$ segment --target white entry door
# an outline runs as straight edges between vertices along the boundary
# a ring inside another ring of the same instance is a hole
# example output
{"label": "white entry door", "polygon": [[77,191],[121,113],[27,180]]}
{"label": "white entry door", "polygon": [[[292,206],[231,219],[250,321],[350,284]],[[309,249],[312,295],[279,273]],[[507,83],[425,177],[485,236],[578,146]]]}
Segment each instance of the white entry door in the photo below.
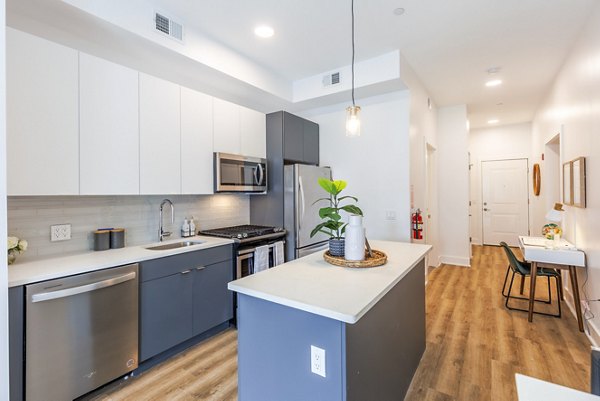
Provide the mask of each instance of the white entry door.
{"label": "white entry door", "polygon": [[529,230],[528,217],[528,159],[516,159],[514,160],[488,161],[482,162],[482,200],[483,244],[496,245],[503,241],[512,246],[518,246],[518,235],[528,235]]}

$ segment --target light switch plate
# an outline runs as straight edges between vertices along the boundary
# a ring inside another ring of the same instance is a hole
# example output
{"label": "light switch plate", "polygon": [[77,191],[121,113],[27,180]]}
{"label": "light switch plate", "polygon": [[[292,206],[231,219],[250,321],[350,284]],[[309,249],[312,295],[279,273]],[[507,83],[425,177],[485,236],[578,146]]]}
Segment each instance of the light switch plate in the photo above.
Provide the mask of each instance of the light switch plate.
{"label": "light switch plate", "polygon": [[385,215],[386,213],[386,220],[396,220],[396,212],[393,210],[386,210]]}
{"label": "light switch plate", "polygon": [[315,346],[311,345],[311,372],[326,378],[326,363],[325,350]]}
{"label": "light switch plate", "polygon": [[62,224],[58,225],[54,225],[50,226],[50,239],[52,242],[70,240],[71,238],[71,224]]}

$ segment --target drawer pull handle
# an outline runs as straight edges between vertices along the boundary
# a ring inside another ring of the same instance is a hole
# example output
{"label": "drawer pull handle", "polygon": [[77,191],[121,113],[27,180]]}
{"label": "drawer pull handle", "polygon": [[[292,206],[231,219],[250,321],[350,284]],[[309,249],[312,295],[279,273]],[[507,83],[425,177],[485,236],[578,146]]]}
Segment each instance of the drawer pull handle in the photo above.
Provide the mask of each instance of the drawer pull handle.
{"label": "drawer pull handle", "polygon": [[201,267],[197,267],[196,270],[199,271],[206,269],[206,266],[199,266]]}
{"label": "drawer pull handle", "polygon": [[187,274],[191,272],[191,270],[185,270],[187,271],[183,271],[179,274],[183,274],[181,275]]}

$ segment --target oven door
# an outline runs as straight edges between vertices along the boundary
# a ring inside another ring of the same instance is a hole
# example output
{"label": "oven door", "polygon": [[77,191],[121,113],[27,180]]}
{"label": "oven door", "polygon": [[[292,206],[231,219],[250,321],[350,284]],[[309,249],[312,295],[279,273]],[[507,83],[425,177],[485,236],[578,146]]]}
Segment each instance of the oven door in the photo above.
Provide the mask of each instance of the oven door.
{"label": "oven door", "polygon": [[[238,248],[237,253],[236,280],[254,273],[254,267],[255,247],[259,245],[268,245],[269,247],[268,264],[269,268],[274,267],[276,259],[275,254],[275,249],[277,241],[273,242],[263,242],[258,244],[250,245]],[[284,245],[285,248],[285,241],[281,241]]]}
{"label": "oven door", "polygon": [[215,167],[215,192],[233,192],[264,193],[267,189],[267,164],[266,159],[243,156],[216,152],[214,155]]}

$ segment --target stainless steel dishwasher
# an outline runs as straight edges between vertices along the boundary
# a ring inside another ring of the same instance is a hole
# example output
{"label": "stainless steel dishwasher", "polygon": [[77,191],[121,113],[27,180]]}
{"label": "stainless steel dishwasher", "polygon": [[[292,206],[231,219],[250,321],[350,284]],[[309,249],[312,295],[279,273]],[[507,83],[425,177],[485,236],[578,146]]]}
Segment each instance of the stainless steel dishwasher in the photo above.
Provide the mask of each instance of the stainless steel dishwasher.
{"label": "stainless steel dishwasher", "polygon": [[27,400],[63,401],[71,400],[137,368],[138,362],[138,264],[128,265],[39,283],[26,286],[26,330],[25,387]]}

